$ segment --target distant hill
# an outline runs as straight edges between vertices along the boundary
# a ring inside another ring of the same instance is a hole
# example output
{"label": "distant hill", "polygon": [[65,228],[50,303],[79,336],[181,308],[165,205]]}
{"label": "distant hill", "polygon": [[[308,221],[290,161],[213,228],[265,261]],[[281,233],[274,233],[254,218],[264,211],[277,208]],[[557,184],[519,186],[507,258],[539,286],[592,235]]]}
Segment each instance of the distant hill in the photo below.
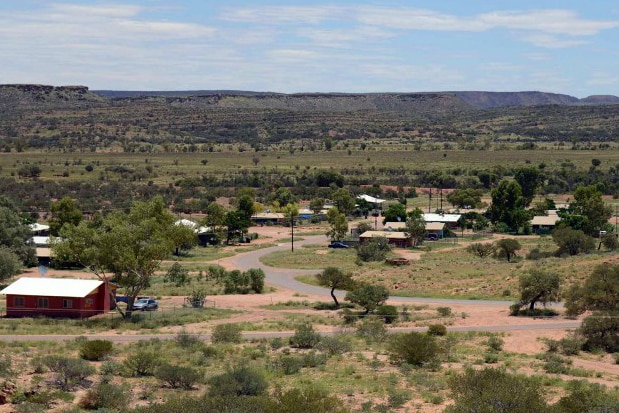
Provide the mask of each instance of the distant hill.
{"label": "distant hill", "polygon": [[358,94],[336,93],[307,93],[285,94],[280,93],[225,90],[171,91],[119,91],[107,90],[91,91],[85,86],[56,86],[20,84],[0,85],[0,109],[7,110],[18,108],[60,108],[104,106],[116,101],[125,103],[156,102],[178,107],[206,108],[305,111],[318,112],[351,112],[368,111],[391,112],[413,112],[419,115],[440,115],[464,112],[479,109],[483,110],[504,107],[559,105],[563,106],[619,104],[619,97],[610,95],[598,95],[580,99],[569,95],[534,91],[514,92],[459,91],[451,92],[405,93],[378,93]]}
{"label": "distant hill", "polygon": [[465,102],[477,108],[484,109],[509,106],[529,106],[552,105],[573,105],[581,102],[578,98],[568,95],[533,91],[517,92],[491,92],[469,91],[464,91],[460,92],[452,92]]}
{"label": "distant hill", "polygon": [[104,104],[108,100],[99,95],[89,91],[88,87],[84,86],[55,86],[31,84],[5,84],[0,86],[0,110],[8,110],[18,107],[43,108],[81,107],[96,104]]}

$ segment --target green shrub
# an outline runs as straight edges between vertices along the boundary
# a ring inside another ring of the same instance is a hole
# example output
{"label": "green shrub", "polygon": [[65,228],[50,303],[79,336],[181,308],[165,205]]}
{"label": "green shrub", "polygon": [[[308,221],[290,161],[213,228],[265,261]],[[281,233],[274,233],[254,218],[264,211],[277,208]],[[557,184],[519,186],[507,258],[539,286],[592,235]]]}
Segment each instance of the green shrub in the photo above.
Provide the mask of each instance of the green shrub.
{"label": "green shrub", "polygon": [[186,349],[200,346],[203,344],[202,340],[198,337],[194,335],[190,334],[185,330],[183,329],[175,336],[174,340],[177,345],[182,348]]}
{"label": "green shrub", "polygon": [[376,308],[375,313],[378,317],[382,318],[386,324],[391,324],[396,321],[397,321],[398,317],[398,312],[396,307],[391,305],[381,305]]}
{"label": "green shrub", "polygon": [[388,403],[391,408],[400,408],[413,397],[410,391],[405,389],[389,388],[388,391]]}
{"label": "green shrub", "polygon": [[484,354],[484,363],[489,364],[493,364],[498,363],[499,359],[499,355],[497,353],[493,352],[489,352]]}
{"label": "green shrub", "polygon": [[364,338],[369,341],[380,341],[384,339],[387,333],[387,330],[383,321],[375,316],[368,316],[370,317],[365,317],[357,327],[356,332],[357,335]]}
{"label": "green shrub", "polygon": [[306,348],[304,349],[312,348],[320,342],[321,338],[320,334],[315,332],[312,325],[308,323],[305,323],[300,325],[296,328],[295,333],[290,339],[291,346],[299,348]]}
{"label": "green shrub", "polygon": [[62,389],[67,390],[88,376],[95,373],[95,368],[82,359],[71,358],[64,356],[52,355],[48,355],[43,358],[43,363],[48,369],[56,374],[56,379]]}
{"label": "green shrub", "polygon": [[101,364],[100,370],[100,374],[105,375],[110,375],[114,376],[120,374],[122,371],[122,365],[116,362],[112,361],[106,361]]}
{"label": "green shrub", "polygon": [[312,350],[311,352],[303,354],[301,357],[303,367],[312,368],[319,367],[317,366],[325,365],[327,361],[327,354],[318,353]]}
{"label": "green shrub", "polygon": [[155,377],[174,389],[180,388],[186,390],[190,390],[199,381],[201,376],[199,372],[192,368],[188,367],[171,365],[166,363],[159,366],[155,371]]}
{"label": "green shrub", "polygon": [[156,368],[160,363],[159,354],[153,351],[139,350],[135,353],[131,354],[124,360],[123,365],[129,376],[135,377],[148,376],[152,376]]}
{"label": "green shrub", "polygon": [[0,377],[7,378],[13,375],[14,374],[11,368],[12,364],[12,360],[10,355],[6,354],[4,356],[0,358]]}
{"label": "green shrub", "polygon": [[321,338],[320,342],[316,346],[315,348],[328,354],[329,355],[338,355],[349,352],[353,349],[350,343],[342,338],[335,336],[326,336]]}
{"label": "green shrub", "polygon": [[99,361],[103,360],[106,356],[112,352],[113,348],[113,343],[108,340],[98,340],[93,340],[85,341],[80,344],[79,354],[82,359],[92,361]]}
{"label": "green shrub", "polygon": [[292,355],[281,355],[274,360],[273,360],[270,366],[273,371],[279,372],[285,375],[290,375],[295,374],[299,372],[303,366],[303,361],[300,357]]}
{"label": "green shrub", "polygon": [[449,307],[437,307],[437,309],[436,309],[440,316],[444,317],[448,317],[452,315],[452,309]]}
{"label": "green shrub", "polygon": [[79,403],[80,407],[90,410],[107,409],[113,409],[119,411],[126,409],[130,396],[128,389],[120,385],[102,382],[90,389],[80,398]]}
{"label": "green shrub", "polygon": [[431,335],[432,336],[445,336],[447,333],[447,329],[445,325],[439,324],[435,324],[428,326],[427,334]]}
{"label": "green shrub", "polygon": [[242,342],[242,330],[240,326],[236,324],[221,324],[214,327],[211,339],[213,343],[238,343]]}
{"label": "green shrub", "polygon": [[236,366],[224,373],[213,377],[209,382],[210,383],[209,396],[214,397],[220,396],[224,397],[239,396],[255,396],[265,394],[268,387],[268,383],[262,371],[256,369],[248,366]]}
{"label": "green shrub", "polygon": [[416,366],[423,366],[433,362],[438,359],[440,349],[434,336],[415,332],[403,334],[396,334],[390,341],[388,347],[391,360],[399,364],[406,363]]}
{"label": "green shrub", "polygon": [[495,335],[493,335],[488,338],[486,345],[487,344],[490,350],[498,352],[503,350],[504,341],[502,338]]}
{"label": "green shrub", "polygon": [[567,356],[575,355],[579,354],[580,350],[582,349],[583,343],[581,339],[574,335],[570,335],[570,336],[563,338],[559,341],[559,345],[561,349],[561,353]]}
{"label": "green shrub", "polygon": [[357,251],[357,258],[364,262],[379,261],[384,261],[388,253],[391,249],[388,240],[384,237],[374,237],[369,240],[358,246]]}

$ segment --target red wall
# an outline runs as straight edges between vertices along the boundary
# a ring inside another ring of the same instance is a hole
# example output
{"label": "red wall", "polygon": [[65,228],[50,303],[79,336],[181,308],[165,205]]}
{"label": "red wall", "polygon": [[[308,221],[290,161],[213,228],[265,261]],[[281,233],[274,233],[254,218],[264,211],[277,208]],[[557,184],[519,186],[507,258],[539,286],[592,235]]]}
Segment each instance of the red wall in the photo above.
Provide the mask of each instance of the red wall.
{"label": "red wall", "polygon": [[[84,318],[110,311],[110,296],[103,283],[94,293],[82,298],[33,296],[13,295],[10,294],[6,296],[7,317],[31,317],[40,316],[70,318]],[[48,308],[37,308],[38,298],[48,298]],[[23,307],[15,307],[14,297],[23,297],[24,301]],[[72,300],[72,308],[63,308],[63,299]],[[87,300],[93,300],[89,306]]]}

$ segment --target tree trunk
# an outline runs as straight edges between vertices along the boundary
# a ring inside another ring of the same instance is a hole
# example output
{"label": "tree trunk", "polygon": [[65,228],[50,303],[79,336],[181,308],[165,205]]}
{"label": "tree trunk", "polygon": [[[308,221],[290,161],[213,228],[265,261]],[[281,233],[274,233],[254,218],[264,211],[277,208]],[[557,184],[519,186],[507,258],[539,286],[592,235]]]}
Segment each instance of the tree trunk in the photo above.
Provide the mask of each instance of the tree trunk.
{"label": "tree trunk", "polygon": [[335,289],[335,287],[334,286],[331,290],[331,297],[333,298],[335,305],[336,310],[338,307],[339,309],[339,303],[334,293]]}

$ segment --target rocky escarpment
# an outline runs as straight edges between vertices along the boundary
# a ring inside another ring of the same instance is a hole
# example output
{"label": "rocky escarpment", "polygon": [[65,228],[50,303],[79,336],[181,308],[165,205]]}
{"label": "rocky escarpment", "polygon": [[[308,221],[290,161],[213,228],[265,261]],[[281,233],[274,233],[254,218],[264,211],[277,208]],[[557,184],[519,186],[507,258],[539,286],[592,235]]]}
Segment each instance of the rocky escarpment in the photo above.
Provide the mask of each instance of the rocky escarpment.
{"label": "rocky escarpment", "polygon": [[54,108],[71,107],[82,107],[90,105],[98,105],[107,103],[107,99],[89,91],[89,88],[85,86],[55,86],[32,84],[5,84],[0,86],[0,109],[7,110],[25,108],[33,109],[50,107]]}

